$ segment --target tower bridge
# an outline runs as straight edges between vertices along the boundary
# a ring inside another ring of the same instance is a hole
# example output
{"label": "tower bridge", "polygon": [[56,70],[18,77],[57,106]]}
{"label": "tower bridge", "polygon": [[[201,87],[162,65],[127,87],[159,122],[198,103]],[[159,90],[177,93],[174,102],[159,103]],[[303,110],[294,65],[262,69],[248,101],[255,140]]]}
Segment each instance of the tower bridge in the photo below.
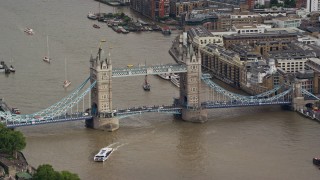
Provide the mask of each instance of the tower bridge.
{"label": "tower bridge", "polygon": [[[110,57],[104,58],[101,57],[101,45],[96,56],[97,57],[90,56],[90,77],[87,79],[67,96],[56,103],[47,108],[31,114],[19,115],[21,114],[13,114],[5,103],[0,103],[0,121],[8,127],[12,128],[22,126],[29,126],[70,121],[85,120],[86,126],[97,129],[103,129],[111,131],[115,130],[119,128],[119,119],[144,113],[166,113],[173,114],[186,121],[201,123],[207,121],[207,110],[215,108],[224,108],[254,106],[277,105],[290,105],[295,109],[304,105],[305,101],[304,96],[310,97],[319,100],[319,98],[311,93],[303,89],[297,83],[293,86],[278,86],[273,89],[255,96],[248,96],[242,95],[228,91],[213,82],[209,74],[202,74],[201,69],[201,55],[190,50],[184,55],[184,64],[170,64],[164,65],[142,66],[127,68],[113,68]],[[113,109],[112,98],[112,78],[116,78],[132,76],[164,74],[162,73],[180,73],[180,96],[174,100],[173,104],[162,106],[142,106],[123,109]],[[208,86],[211,92],[207,92],[207,99],[200,99],[201,84],[201,80]]]}

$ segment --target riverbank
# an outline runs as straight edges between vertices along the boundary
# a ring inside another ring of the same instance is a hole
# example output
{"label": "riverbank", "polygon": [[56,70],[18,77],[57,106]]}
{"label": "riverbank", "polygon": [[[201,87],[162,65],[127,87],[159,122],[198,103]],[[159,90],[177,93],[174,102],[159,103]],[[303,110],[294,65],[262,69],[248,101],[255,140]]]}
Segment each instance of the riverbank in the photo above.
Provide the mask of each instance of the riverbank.
{"label": "riverbank", "polygon": [[298,112],[297,113],[305,117],[318,122],[320,123],[320,112],[311,110],[304,109],[300,109],[296,111]]}
{"label": "riverbank", "polygon": [[18,152],[17,154],[17,158],[15,160],[11,155],[4,153],[0,153],[0,179],[11,178],[13,177],[18,178],[19,176],[28,177],[33,177],[30,175],[34,174],[34,173],[36,169],[30,165],[28,163],[23,153],[22,152]]}

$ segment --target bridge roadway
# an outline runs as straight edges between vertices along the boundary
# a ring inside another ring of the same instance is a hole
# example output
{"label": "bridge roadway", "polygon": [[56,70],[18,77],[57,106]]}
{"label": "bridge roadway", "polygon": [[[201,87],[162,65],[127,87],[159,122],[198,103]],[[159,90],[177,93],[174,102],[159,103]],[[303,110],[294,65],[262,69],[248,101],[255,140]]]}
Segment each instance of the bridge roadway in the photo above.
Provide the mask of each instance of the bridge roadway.
{"label": "bridge roadway", "polygon": [[154,75],[168,73],[180,73],[187,72],[187,70],[186,65],[172,64],[168,64],[166,65],[145,66],[141,66],[129,68],[113,68],[112,71],[112,77],[123,77],[130,76],[149,75]]}
{"label": "bridge roadway", "polygon": [[7,128],[13,128],[23,126],[29,126],[45,124],[62,122],[73,121],[84,120],[91,119],[94,117],[90,115],[86,115],[83,113],[73,113],[75,114],[68,115],[68,114],[55,117],[45,117],[47,118],[42,117],[38,117],[30,119],[23,119],[19,121],[8,121],[2,120],[1,122],[5,123]]}
{"label": "bridge roadway", "polygon": [[132,115],[145,113],[150,112],[158,112],[162,113],[177,114],[181,114],[181,109],[183,108],[171,106],[153,106],[151,107],[143,106],[141,107],[136,107],[125,109],[117,110],[115,114],[117,117],[121,118],[122,116],[125,117]]}
{"label": "bridge roadway", "polygon": [[[54,117],[46,116],[35,116],[31,118],[22,118],[18,120],[7,121],[4,119],[0,121],[0,122],[5,124],[9,128],[13,128],[23,126],[29,126],[45,124],[72,121],[84,120],[88,120],[93,118],[93,116],[89,114],[81,112],[70,114],[66,114],[59,116]],[[170,106],[153,106],[151,107],[143,106],[141,107],[134,107],[132,108],[115,110],[114,115],[116,117],[121,118],[119,119],[124,118],[129,116],[136,115],[149,112],[156,112],[174,114],[181,114],[181,108]],[[13,116],[19,116],[24,117],[24,115],[20,115],[10,114]]]}
{"label": "bridge roadway", "polygon": [[239,107],[254,106],[259,106],[276,105],[288,105],[292,103],[291,101],[282,101],[266,102],[260,101],[262,102],[247,102],[229,101],[224,101],[220,102],[218,101],[214,102],[212,101],[210,102],[205,102],[201,103],[201,107],[205,109],[223,108]]}
{"label": "bridge roadway", "polygon": [[[46,116],[40,117],[42,116],[36,116],[32,118],[22,118],[19,120],[7,121],[4,119],[0,121],[5,124],[9,128],[24,126],[29,126],[45,124],[72,121],[84,120],[88,120],[93,118],[93,116],[89,114],[81,112],[76,113],[60,115],[55,117]],[[177,107],[170,105],[171,106],[149,106],[133,107],[131,108],[114,110],[113,114],[120,119],[123,118],[144,113],[155,112],[160,113],[177,114],[181,114],[182,107]],[[205,109],[224,108],[255,106],[278,105],[286,105],[291,104],[291,101],[287,101],[283,100],[282,101],[262,102],[244,102],[238,101],[232,100],[234,101],[209,101],[201,103],[201,107]],[[11,114],[15,116],[19,116],[23,117],[25,115],[17,115]]]}

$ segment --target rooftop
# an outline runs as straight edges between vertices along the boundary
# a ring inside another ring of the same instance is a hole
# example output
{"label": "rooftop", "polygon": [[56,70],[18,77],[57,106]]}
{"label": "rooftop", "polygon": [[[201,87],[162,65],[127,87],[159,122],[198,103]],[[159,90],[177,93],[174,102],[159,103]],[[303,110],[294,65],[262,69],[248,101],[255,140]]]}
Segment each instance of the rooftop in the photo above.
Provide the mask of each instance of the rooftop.
{"label": "rooftop", "polygon": [[300,18],[284,17],[276,17],[278,18],[274,18],[274,20],[287,21],[296,20],[300,20]]}
{"label": "rooftop", "polygon": [[295,33],[290,33],[284,30],[280,31],[276,31],[264,33],[250,34],[239,34],[225,35],[224,38],[226,39],[243,38],[255,37],[259,37],[264,38],[262,37],[278,36],[290,36],[294,37],[295,36],[296,38],[297,34]]}
{"label": "rooftop", "polygon": [[213,36],[205,27],[201,26],[196,26],[198,27],[191,28],[188,32],[189,35],[193,38],[197,36],[202,37],[213,37]]}
{"label": "rooftop", "polygon": [[235,24],[234,27],[238,29],[244,29],[253,28],[257,28],[257,25],[253,24]]}
{"label": "rooftop", "polygon": [[309,60],[317,64],[320,64],[320,59],[318,58],[309,58]]}

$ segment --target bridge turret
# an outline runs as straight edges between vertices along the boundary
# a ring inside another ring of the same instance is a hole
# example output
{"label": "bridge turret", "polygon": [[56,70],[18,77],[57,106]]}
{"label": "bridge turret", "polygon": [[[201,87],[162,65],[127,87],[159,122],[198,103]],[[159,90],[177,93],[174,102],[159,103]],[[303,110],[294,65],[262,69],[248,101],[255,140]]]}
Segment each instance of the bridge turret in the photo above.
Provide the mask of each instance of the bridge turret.
{"label": "bridge turret", "polygon": [[106,57],[104,59],[102,56],[102,49],[100,45],[97,55],[94,59],[91,55],[90,62],[90,77],[91,83],[96,82],[96,85],[92,88],[91,93],[91,113],[94,117],[93,122],[86,122],[87,126],[97,129],[101,129],[114,130],[118,128],[118,120],[114,116],[112,109],[112,69],[111,60]]}

